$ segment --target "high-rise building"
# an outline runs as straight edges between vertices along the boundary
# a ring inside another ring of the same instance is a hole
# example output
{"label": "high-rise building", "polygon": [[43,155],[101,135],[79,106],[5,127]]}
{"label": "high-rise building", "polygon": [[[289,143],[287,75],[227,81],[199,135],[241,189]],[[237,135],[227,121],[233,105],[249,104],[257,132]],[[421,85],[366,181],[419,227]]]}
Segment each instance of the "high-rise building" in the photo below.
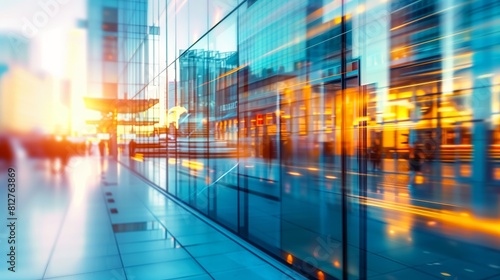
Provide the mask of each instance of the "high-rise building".
{"label": "high-rise building", "polygon": [[[97,120],[92,122],[98,124],[99,132],[110,133],[112,154],[116,156],[117,144],[131,141],[126,137],[120,139],[120,135],[127,135],[134,133],[141,135],[149,135],[157,132],[160,118],[157,113],[151,113],[165,108],[165,102],[158,104],[159,87],[161,83],[157,81],[150,83],[151,78],[156,79],[151,74],[157,67],[157,63],[152,61],[157,51],[159,27],[153,23],[148,25],[148,1],[143,0],[139,1],[88,0],[88,55],[89,59],[88,76],[88,96],[103,99],[100,101],[96,99],[88,103],[96,102],[102,104],[90,107],[99,108],[102,122]],[[141,101],[126,103],[130,99],[136,99]],[[117,104],[125,104],[132,108],[126,108]]]}
{"label": "high-rise building", "polygon": [[[409,145],[413,145],[417,140],[424,130],[432,130],[432,134],[440,134],[437,123],[430,124],[429,120],[438,120],[438,101],[441,93],[442,75],[440,70],[443,62],[443,57],[441,51],[441,23],[447,24],[438,12],[441,7],[439,2],[423,1],[416,3],[409,1],[399,1],[391,3],[391,31],[390,58],[391,62],[389,100],[389,105],[384,109],[394,114],[383,120],[387,123],[395,123],[409,121],[415,122],[415,126],[407,132],[409,136]],[[393,145],[399,148],[405,137],[400,135],[406,129],[401,128],[398,135],[392,136],[386,133],[385,137],[390,141],[397,140]],[[405,104],[414,104],[412,109]]]}

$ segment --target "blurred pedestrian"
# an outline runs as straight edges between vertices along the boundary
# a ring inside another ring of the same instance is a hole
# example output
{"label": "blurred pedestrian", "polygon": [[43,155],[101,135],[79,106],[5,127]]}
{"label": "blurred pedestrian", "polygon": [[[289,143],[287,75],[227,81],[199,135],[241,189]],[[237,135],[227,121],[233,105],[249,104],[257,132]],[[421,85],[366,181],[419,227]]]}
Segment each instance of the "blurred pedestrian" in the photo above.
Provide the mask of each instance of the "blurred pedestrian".
{"label": "blurred pedestrian", "polygon": [[91,149],[92,143],[90,141],[86,140],[85,143],[85,155],[87,156],[91,155]]}
{"label": "blurred pedestrian", "polygon": [[268,171],[268,175],[271,174],[271,170],[272,166],[271,166],[273,154],[274,147],[273,143],[271,139],[268,135],[264,135],[263,140],[262,146],[263,150],[263,157],[265,160],[267,164]]}
{"label": "blurred pedestrian", "polygon": [[72,143],[64,136],[62,140],[59,143],[58,152],[60,159],[61,164],[60,168],[60,172],[63,172],[67,166],[70,160],[71,156],[74,151],[74,149]]}
{"label": "blurred pedestrian", "polygon": [[0,161],[5,161],[6,165],[10,167],[14,160],[14,151],[8,137],[0,136]]}
{"label": "blurred pedestrian", "polygon": [[324,150],[325,164],[329,169],[333,168],[334,162],[334,152],[335,148],[334,143],[333,141],[328,141],[324,143]]}
{"label": "blurred pedestrian", "polygon": [[291,165],[292,161],[292,155],[293,149],[292,144],[292,140],[290,136],[288,136],[288,138],[284,141],[283,145],[282,160],[284,165]]}
{"label": "blurred pedestrian", "polygon": [[56,139],[55,136],[54,136],[46,138],[43,144],[45,156],[48,158],[49,162],[49,166],[50,172],[54,173],[57,171],[56,164],[58,150],[57,145],[58,144]]}
{"label": "blurred pedestrian", "polygon": [[101,157],[104,157],[105,155],[106,144],[104,140],[100,140],[99,145],[98,143],[99,148],[99,152]]}
{"label": "blurred pedestrian", "polygon": [[135,152],[137,145],[137,143],[132,139],[129,143],[129,155],[130,157],[134,157],[135,156]]}
{"label": "blurred pedestrian", "polygon": [[372,171],[380,171],[381,169],[381,162],[382,150],[379,139],[375,139],[370,150],[370,158],[372,162]]}
{"label": "blurred pedestrian", "polygon": [[417,174],[421,177],[421,172],[422,160],[424,156],[418,144],[419,143],[415,143],[410,147],[409,156],[409,164],[410,174],[409,183],[408,187],[414,187],[412,186],[416,183],[415,181]]}
{"label": "blurred pedestrian", "polygon": [[423,147],[425,158],[424,160],[425,164],[424,170],[427,175],[428,173],[430,177],[434,176],[435,169],[436,167],[434,164],[436,157],[438,142],[433,138],[432,131],[428,131],[426,139],[424,140]]}

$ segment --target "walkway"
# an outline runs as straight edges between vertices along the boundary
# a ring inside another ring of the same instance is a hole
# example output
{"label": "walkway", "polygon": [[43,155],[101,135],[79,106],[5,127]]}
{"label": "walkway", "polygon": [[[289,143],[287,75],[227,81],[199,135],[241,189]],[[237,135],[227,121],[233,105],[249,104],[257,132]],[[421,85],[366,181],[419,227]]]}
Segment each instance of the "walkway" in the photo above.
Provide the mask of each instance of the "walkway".
{"label": "walkway", "polygon": [[[91,157],[87,158],[74,158],[64,172],[53,173],[47,161],[24,159],[15,166],[16,191],[15,264],[15,272],[8,271],[10,265],[2,259],[0,267],[0,279],[130,279],[284,279],[300,279],[301,276],[239,239],[235,235],[181,206],[149,185],[126,168],[115,162]],[[11,234],[8,227],[2,226],[0,230],[0,252],[4,257],[11,250],[6,241]],[[1,187],[0,192],[0,218],[7,225],[7,188]],[[8,176],[4,167],[0,174],[1,185],[7,185]]]}

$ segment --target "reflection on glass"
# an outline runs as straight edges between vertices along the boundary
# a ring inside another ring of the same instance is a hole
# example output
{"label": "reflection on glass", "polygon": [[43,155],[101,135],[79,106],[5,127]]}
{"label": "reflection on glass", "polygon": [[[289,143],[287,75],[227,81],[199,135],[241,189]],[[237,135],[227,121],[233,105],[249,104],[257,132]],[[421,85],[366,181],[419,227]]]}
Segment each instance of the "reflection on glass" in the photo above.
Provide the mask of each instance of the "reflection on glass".
{"label": "reflection on glass", "polygon": [[[122,159],[172,195],[311,278],[332,279],[391,277],[448,277],[480,279],[500,273],[499,214],[500,158],[500,72],[496,63],[500,58],[498,25],[500,5],[493,1],[304,1],[260,1],[206,1],[195,7],[192,1],[168,1],[159,34],[128,40],[126,52],[131,59],[125,72],[128,98],[160,98],[159,104],[143,112],[129,115],[130,120],[152,122],[146,125],[123,126],[121,133],[134,135],[142,161]],[[175,117],[175,125],[169,125],[171,108],[183,108]],[[154,46],[167,55],[158,56],[146,55]]]}

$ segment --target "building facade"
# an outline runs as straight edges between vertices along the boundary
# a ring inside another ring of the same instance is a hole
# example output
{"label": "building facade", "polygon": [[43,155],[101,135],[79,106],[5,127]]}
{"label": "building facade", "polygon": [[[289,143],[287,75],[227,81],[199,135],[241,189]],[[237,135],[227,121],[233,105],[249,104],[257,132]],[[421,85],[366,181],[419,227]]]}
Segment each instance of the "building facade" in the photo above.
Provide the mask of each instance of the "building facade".
{"label": "building facade", "polygon": [[[158,119],[157,125],[127,127],[120,133],[149,137],[140,153],[156,152],[140,162],[130,159],[125,152],[118,158],[166,192],[310,278],[317,279],[363,279],[386,275],[433,275],[433,271],[422,262],[416,268],[404,260],[413,257],[412,248],[437,250],[440,255],[449,254],[447,245],[434,247],[418,232],[436,224],[429,216],[447,224],[465,211],[476,218],[498,219],[498,206],[487,198],[500,183],[498,160],[499,68],[486,60],[498,57],[498,27],[493,27],[500,18],[500,7],[489,0],[472,3],[459,1],[292,0],[288,1],[240,0],[140,1],[110,1],[93,14],[102,16],[98,33],[88,36],[99,36],[98,58],[103,64],[91,74],[102,95],[133,99],[160,98],[160,104],[145,112],[126,117],[137,120]],[[460,232],[490,234],[477,227],[452,222],[455,231],[429,230],[443,240],[460,240],[478,244],[491,241],[491,237],[479,240]],[[170,126],[169,109],[179,107],[178,127]],[[455,205],[451,212],[439,212],[448,205]],[[467,187],[470,195],[459,195]],[[498,241],[487,245],[498,249]],[[165,142],[156,140],[167,134]],[[409,249],[395,252],[395,247]]]}

